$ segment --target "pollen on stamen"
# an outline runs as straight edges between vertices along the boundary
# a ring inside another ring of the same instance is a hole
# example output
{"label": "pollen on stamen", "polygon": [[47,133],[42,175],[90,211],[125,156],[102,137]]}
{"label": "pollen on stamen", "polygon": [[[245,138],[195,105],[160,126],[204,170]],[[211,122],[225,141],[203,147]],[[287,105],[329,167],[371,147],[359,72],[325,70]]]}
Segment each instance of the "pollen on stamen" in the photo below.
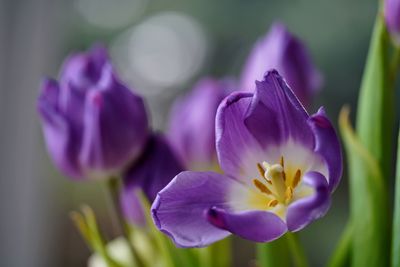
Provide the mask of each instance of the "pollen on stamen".
{"label": "pollen on stamen", "polygon": [[276,199],[274,199],[268,202],[268,207],[274,207],[280,202]]}
{"label": "pollen on stamen", "polygon": [[300,181],[301,173],[302,172],[298,169],[295,174],[293,179],[292,186],[294,188],[297,186]]}
{"label": "pollen on stamen", "polygon": [[263,184],[263,183],[256,179],[253,179],[253,183],[262,193],[271,194],[273,193]]}

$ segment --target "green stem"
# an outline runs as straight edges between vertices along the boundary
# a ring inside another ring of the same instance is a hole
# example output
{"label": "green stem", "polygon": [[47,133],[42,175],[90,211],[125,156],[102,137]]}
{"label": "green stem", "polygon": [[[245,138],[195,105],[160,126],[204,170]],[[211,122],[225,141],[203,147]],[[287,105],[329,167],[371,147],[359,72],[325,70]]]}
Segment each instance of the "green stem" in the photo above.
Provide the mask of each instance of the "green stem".
{"label": "green stem", "polygon": [[350,261],[351,249],[352,243],[351,245],[352,235],[353,230],[352,227],[351,222],[349,222],[344,230],[333,255],[332,255],[330,261],[329,259],[328,267],[342,267],[349,266]]}
{"label": "green stem", "polygon": [[292,255],[293,260],[296,267],[307,267],[309,266],[305,252],[303,248],[300,243],[298,236],[296,234],[288,232],[285,236],[287,240],[288,244],[288,246]]}
{"label": "green stem", "polygon": [[199,255],[199,266],[202,267],[211,267],[212,265],[211,252],[211,248],[210,246],[208,247],[198,249]]}
{"label": "green stem", "polygon": [[108,187],[111,197],[113,204],[114,209],[115,211],[116,219],[121,229],[123,234],[128,242],[129,249],[138,267],[145,267],[145,265],[139,254],[134,247],[131,240],[132,230],[131,228],[124,218],[121,208],[119,198],[120,184],[120,180],[117,178],[113,177],[109,179],[108,180]]}
{"label": "green stem", "polygon": [[228,267],[232,265],[231,259],[232,257],[232,246],[231,241],[232,241],[231,237],[228,237],[212,245],[211,246],[211,250],[212,266],[219,267]]}
{"label": "green stem", "polygon": [[290,252],[288,248],[288,243],[287,238],[283,237],[272,242],[266,243],[257,243],[257,256],[258,266],[263,267],[277,266],[282,267],[288,267],[292,266]]}

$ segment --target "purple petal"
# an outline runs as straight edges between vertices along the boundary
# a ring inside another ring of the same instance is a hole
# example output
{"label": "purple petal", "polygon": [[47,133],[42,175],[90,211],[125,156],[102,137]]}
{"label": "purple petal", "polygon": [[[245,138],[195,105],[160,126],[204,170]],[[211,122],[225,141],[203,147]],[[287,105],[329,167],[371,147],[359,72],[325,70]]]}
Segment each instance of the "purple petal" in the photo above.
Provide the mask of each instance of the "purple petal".
{"label": "purple petal", "polygon": [[267,35],[256,43],[247,60],[241,76],[241,89],[252,91],[256,88],[255,81],[263,78],[265,72],[271,69],[276,69],[281,73],[302,103],[308,106],[315,91],[320,88],[321,82],[321,76],[315,67],[307,50],[303,43],[289,32],[283,24],[275,23]]}
{"label": "purple petal", "polygon": [[303,182],[313,188],[315,192],[312,195],[298,200],[289,205],[286,218],[287,224],[289,231],[293,232],[298,231],[302,229],[313,221],[320,218],[325,215],[328,210],[330,206],[331,201],[330,196],[330,192],[328,186],[327,179],[321,174],[317,172],[307,172],[303,178]]}
{"label": "purple petal", "polygon": [[147,144],[144,150],[144,154],[129,168],[124,176],[124,188],[121,195],[121,202],[124,213],[129,220],[133,223],[141,223],[143,220],[143,211],[137,208],[138,201],[134,190],[140,188],[146,195],[150,202],[153,202],[158,192],[162,189],[179,173],[184,170],[182,166],[168,144],[164,137],[159,134],[153,134]]}
{"label": "purple petal", "polygon": [[83,142],[80,157],[81,164],[87,169],[86,171],[95,173],[98,172],[101,176],[106,175],[112,175],[119,171],[125,167],[139,156],[146,142],[148,134],[148,122],[145,107],[142,99],[120,84],[114,83],[112,88],[106,88],[102,90],[90,90],[86,99],[84,117]]}
{"label": "purple petal", "polygon": [[314,132],[316,139],[315,151],[319,153],[325,160],[329,173],[329,188],[331,192],[335,190],[341,178],[343,169],[342,160],[342,156],[341,147],[340,143],[333,126],[327,117],[323,108],[320,108],[317,113],[310,117],[309,122]]}
{"label": "purple petal", "polygon": [[68,175],[74,178],[80,178],[81,174],[80,168],[75,156],[78,149],[77,145],[78,143],[74,137],[70,127],[65,117],[59,112],[57,100],[59,93],[59,87],[57,81],[45,79],[41,87],[42,90],[38,100],[38,108],[42,122],[46,145],[49,152],[58,168]]}
{"label": "purple petal", "polygon": [[276,215],[273,213],[265,211],[248,211],[235,213],[227,211],[223,209],[214,207],[208,210],[207,216],[208,220],[215,226],[228,231],[241,237],[250,240],[257,242],[270,242],[282,236],[287,230],[285,223]]}
{"label": "purple petal", "polygon": [[158,229],[171,237],[177,246],[182,247],[203,247],[224,238],[231,233],[220,229],[209,223],[204,215],[211,207],[224,207],[226,204],[226,193],[235,181],[225,176],[211,172],[182,172],[173,179],[158,195],[152,206],[152,214],[154,222]]}
{"label": "purple petal", "polygon": [[58,101],[59,110],[67,119],[72,131],[77,135],[81,135],[81,131],[83,126],[83,117],[82,115],[84,111],[85,106],[85,102],[86,92],[79,90],[73,86],[66,84],[60,83],[60,93]]}
{"label": "purple petal", "polygon": [[109,58],[108,53],[105,47],[99,44],[94,46],[86,52],[76,53],[69,56],[62,66],[62,70],[60,76],[61,77],[60,82],[62,85],[71,86],[77,89],[77,90],[84,91],[96,84],[100,80],[104,65],[109,62]]}
{"label": "purple petal", "polygon": [[384,3],[384,14],[387,27],[389,31],[392,35],[397,44],[400,44],[400,1],[396,0],[385,0]]}
{"label": "purple petal", "polygon": [[249,151],[257,153],[261,148],[258,142],[254,139],[253,135],[249,132],[244,123],[244,117],[252,99],[253,94],[236,92],[227,97],[219,106],[216,117],[216,143],[218,158],[221,167],[225,173],[234,177],[237,177],[240,172],[243,171],[244,162]]}
{"label": "purple petal", "polygon": [[262,82],[257,82],[257,87],[245,120],[246,126],[253,135],[260,143],[264,147],[273,144],[285,142],[291,140],[303,144],[304,147],[314,148],[314,137],[310,127],[307,122],[309,116],[301,104],[282,78],[277,71],[273,70],[267,72]]}
{"label": "purple petal", "polygon": [[227,95],[228,89],[224,87],[226,83],[210,78],[204,78],[197,83],[193,90],[188,95],[178,99],[174,104],[170,116],[168,135],[170,141],[184,163],[192,169],[201,169],[208,168],[213,164],[216,159],[215,142],[215,117],[218,106],[223,99]]}

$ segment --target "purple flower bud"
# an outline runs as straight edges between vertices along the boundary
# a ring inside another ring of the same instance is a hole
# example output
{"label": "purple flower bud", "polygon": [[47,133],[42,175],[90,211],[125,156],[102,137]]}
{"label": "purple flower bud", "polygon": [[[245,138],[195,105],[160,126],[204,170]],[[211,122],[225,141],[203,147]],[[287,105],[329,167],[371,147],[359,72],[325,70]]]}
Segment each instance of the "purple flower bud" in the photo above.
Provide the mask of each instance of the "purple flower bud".
{"label": "purple flower bud", "polygon": [[106,50],[101,46],[95,46],[87,52],[74,54],[68,57],[63,66],[60,77],[59,82],[49,79],[45,79],[41,86],[41,92],[38,99],[38,108],[42,123],[45,140],[49,152],[58,168],[67,175],[77,179],[104,178],[114,175],[118,175],[126,166],[140,155],[148,136],[148,120],[143,100],[121,83],[115,75]]}
{"label": "purple flower bud", "polygon": [[315,67],[307,50],[303,43],[289,32],[284,25],[276,23],[271,28],[269,33],[255,44],[246,62],[241,76],[240,87],[241,90],[254,91],[256,85],[255,81],[263,79],[265,73],[271,69],[276,69],[285,77],[286,81],[300,100],[303,105],[307,106],[311,103],[311,99],[315,92],[320,88],[322,79],[320,74]]}
{"label": "purple flower bud", "polygon": [[397,44],[400,45],[400,1],[398,0],[385,0],[384,7],[384,14],[386,23],[388,30],[392,36],[392,37]]}
{"label": "purple flower bud", "polygon": [[232,82],[228,80],[219,81],[212,78],[204,78],[198,82],[190,93],[178,99],[173,105],[169,121],[168,137],[173,147],[188,169],[192,169],[200,170],[209,169],[216,165],[215,138],[215,117],[218,105],[229,92],[232,91],[234,86]]}
{"label": "purple flower bud", "polygon": [[142,206],[134,189],[141,189],[149,201],[153,202],[158,192],[168,184],[179,172],[183,171],[183,167],[167,141],[161,134],[153,134],[149,139],[144,151],[138,161],[134,164],[132,164],[124,175],[124,187],[120,196],[121,207],[124,214],[128,221],[136,225],[145,225],[145,218]]}

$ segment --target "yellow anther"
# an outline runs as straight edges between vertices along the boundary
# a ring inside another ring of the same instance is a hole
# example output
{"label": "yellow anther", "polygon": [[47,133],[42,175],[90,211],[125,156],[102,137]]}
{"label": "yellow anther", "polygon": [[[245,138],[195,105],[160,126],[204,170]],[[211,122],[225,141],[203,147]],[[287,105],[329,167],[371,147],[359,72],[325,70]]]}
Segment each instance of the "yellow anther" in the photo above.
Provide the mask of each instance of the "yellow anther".
{"label": "yellow anther", "polygon": [[286,189],[285,195],[285,199],[287,203],[290,202],[293,197],[293,188],[290,186],[289,185]]}
{"label": "yellow anther", "polygon": [[276,199],[274,199],[268,202],[268,207],[274,207],[280,202]]}
{"label": "yellow anther", "polygon": [[253,183],[262,193],[271,194],[273,193],[260,181],[256,179],[253,179]]}
{"label": "yellow anther", "polygon": [[294,188],[298,185],[300,181],[301,173],[300,169],[298,169],[295,174],[292,182],[292,187]]}
{"label": "yellow anther", "polygon": [[262,178],[263,177],[264,179],[265,170],[260,163],[257,163],[257,167],[259,172]]}
{"label": "yellow anther", "polygon": [[284,166],[284,159],[282,155],[280,158],[280,164],[283,168]]}

